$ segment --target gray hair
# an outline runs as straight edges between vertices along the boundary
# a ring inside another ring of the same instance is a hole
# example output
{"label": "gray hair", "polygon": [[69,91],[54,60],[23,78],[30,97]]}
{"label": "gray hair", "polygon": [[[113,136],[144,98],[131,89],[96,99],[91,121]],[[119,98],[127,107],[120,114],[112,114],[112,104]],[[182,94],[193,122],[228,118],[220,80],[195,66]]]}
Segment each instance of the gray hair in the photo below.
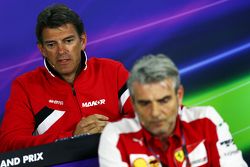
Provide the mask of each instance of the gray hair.
{"label": "gray hair", "polygon": [[163,54],[158,54],[156,55],[149,55],[145,56],[141,59],[136,62],[132,69],[127,83],[132,99],[134,94],[132,87],[133,82],[138,82],[142,84],[146,84],[158,82],[162,81],[169,78],[173,80],[174,82],[174,86],[176,93],[180,85],[180,78],[178,69],[170,58]]}

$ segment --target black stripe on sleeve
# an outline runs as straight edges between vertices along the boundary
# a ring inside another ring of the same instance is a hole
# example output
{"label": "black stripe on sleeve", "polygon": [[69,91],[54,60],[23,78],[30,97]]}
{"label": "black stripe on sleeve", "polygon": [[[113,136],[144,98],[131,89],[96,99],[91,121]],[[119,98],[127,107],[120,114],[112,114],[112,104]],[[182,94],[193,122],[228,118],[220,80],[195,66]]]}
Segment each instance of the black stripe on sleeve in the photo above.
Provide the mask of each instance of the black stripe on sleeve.
{"label": "black stripe on sleeve", "polygon": [[127,90],[127,84],[125,83],[121,88],[118,93],[118,94],[119,100],[120,98],[125,91]]}
{"label": "black stripe on sleeve", "polygon": [[54,111],[54,109],[51,109],[46,106],[40,110],[35,116],[35,128],[36,130],[38,126]]}

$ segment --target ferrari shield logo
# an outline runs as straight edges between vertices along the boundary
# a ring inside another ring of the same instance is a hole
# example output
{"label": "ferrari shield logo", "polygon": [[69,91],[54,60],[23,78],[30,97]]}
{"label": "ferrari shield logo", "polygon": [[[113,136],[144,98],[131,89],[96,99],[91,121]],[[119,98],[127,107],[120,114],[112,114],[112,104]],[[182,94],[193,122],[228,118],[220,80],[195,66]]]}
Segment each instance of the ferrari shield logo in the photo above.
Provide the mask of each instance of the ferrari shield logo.
{"label": "ferrari shield logo", "polygon": [[176,151],[174,154],[176,160],[181,163],[183,162],[185,158],[183,150],[178,150],[180,151]]}

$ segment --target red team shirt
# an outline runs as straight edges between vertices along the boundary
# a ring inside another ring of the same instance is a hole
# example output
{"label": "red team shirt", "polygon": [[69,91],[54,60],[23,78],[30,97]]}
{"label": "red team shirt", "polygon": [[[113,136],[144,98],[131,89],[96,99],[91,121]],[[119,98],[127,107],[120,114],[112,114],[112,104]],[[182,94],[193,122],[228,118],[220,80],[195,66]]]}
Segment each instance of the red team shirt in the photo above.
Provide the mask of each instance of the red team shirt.
{"label": "red team shirt", "polygon": [[17,78],[13,83],[10,96],[6,106],[5,114],[0,131],[0,152],[14,150],[52,142],[60,138],[71,137],[76,126],[82,117],[86,117],[93,114],[101,114],[109,117],[109,121],[116,121],[124,117],[133,117],[134,115],[129,98],[129,93],[126,87],[126,83],[128,76],[128,72],[121,63],[109,59],[99,58],[91,58],[89,61],[84,54],[82,62],[83,69],[75,80],[73,86],[58,77],[55,71],[49,65],[45,60],[45,68],[41,67],[31,72],[29,72]]}
{"label": "red team shirt", "polygon": [[222,119],[216,111],[211,107],[199,107],[187,108],[185,107],[180,109],[177,117],[176,126],[172,136],[168,137],[164,142],[164,146],[162,143],[157,137],[153,137],[146,129],[141,126],[137,117],[133,119],[123,119],[117,122],[108,124],[102,133],[99,148],[99,159],[100,167],[167,167],[185,167],[189,166],[188,163],[193,167],[247,167],[247,164],[243,160],[241,151],[239,151],[234,143],[227,124]]}

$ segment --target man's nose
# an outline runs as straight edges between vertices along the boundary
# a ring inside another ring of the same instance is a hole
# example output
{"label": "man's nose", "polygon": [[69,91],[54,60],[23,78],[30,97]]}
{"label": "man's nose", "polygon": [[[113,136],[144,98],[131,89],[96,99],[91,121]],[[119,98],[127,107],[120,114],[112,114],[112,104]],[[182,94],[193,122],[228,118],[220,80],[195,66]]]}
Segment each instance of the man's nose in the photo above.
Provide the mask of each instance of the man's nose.
{"label": "man's nose", "polygon": [[151,116],[152,114],[152,117],[159,117],[160,113],[161,115],[161,110],[159,104],[158,105],[155,101],[155,103],[152,103],[151,114],[152,112]]}
{"label": "man's nose", "polygon": [[64,54],[65,52],[65,46],[61,43],[59,43],[58,46],[58,53],[60,54]]}

